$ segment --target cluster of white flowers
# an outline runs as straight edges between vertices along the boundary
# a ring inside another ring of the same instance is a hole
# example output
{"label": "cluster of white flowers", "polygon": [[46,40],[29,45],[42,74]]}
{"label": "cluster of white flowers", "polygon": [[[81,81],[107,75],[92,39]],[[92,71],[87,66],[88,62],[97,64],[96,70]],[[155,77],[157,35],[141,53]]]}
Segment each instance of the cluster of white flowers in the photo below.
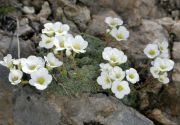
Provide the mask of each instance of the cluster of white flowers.
{"label": "cluster of white flowers", "polygon": [[88,45],[88,42],[84,40],[82,36],[78,35],[77,34],[74,38],[73,35],[68,33],[69,29],[70,29],[68,25],[66,24],[62,24],[61,22],[57,22],[55,23],[47,23],[43,26],[45,27],[42,31],[43,34],[41,36],[42,40],[40,41],[39,45],[41,48],[52,49],[53,49],[54,53],[56,54],[60,51],[66,50],[66,55],[69,56],[73,53],[71,52],[78,53],[84,53],[86,52],[85,48],[86,49]]}
{"label": "cluster of white flowers", "polygon": [[59,22],[55,22],[57,23],[47,23],[43,26],[45,27],[42,31],[41,39],[42,37],[42,39],[39,44],[39,47],[47,49],[52,49],[44,58],[35,56],[29,56],[28,58],[14,59],[13,60],[12,55],[8,54],[7,56],[3,58],[3,61],[0,61],[0,64],[10,69],[9,78],[9,82],[10,80],[11,84],[16,85],[22,82],[23,74],[24,73],[30,75],[30,77],[29,84],[33,86],[39,90],[43,90],[47,88],[48,86],[52,81],[52,75],[48,72],[54,68],[59,67],[63,65],[63,62],[60,61],[57,55],[60,54],[57,52],[61,51],[66,50],[66,55],[71,57],[72,53],[72,52],[77,53],[82,53],[86,52],[85,48],[86,49],[88,45],[88,42],[83,39],[82,36],[78,35],[74,37],[70,34],[68,32],[70,28],[67,24],[63,24]]}
{"label": "cluster of white flowers", "polygon": [[[101,70],[101,74],[97,79],[98,84],[102,86],[103,89],[111,89],[113,93],[114,93],[117,98],[122,99],[124,96],[129,94],[130,93],[129,82],[133,84],[134,84],[139,81],[139,76],[137,72],[134,68],[131,68],[125,71],[120,67],[120,65],[127,62],[127,57],[124,53],[124,52],[115,48],[107,47],[106,47],[103,52],[102,55],[104,60],[108,61],[108,63],[101,63],[100,66]],[[125,79],[126,77],[126,81]]]}
{"label": "cluster of white flowers", "polygon": [[[17,85],[22,82],[23,73],[28,74],[30,75],[31,79],[29,80],[29,84],[35,87],[40,90],[42,90],[46,89],[51,82],[52,81],[52,77],[48,72],[47,67],[46,69],[45,63],[49,64],[47,63],[49,62],[45,62],[45,61],[43,58],[34,56],[29,56],[28,58],[14,59],[12,57],[9,53],[6,57],[4,57],[3,61],[0,61],[0,65],[1,64],[5,66],[10,69],[9,77],[9,81],[14,85]],[[62,62],[58,60],[58,59],[54,57],[57,60],[51,60],[56,66],[60,66],[59,64],[60,62],[62,66]],[[54,56],[53,54],[52,56]]]}
{"label": "cluster of white flowers", "polygon": [[107,32],[108,33],[118,41],[124,40],[128,40],[127,39],[129,36],[129,32],[125,26],[121,26],[123,25],[123,21],[121,19],[117,18],[110,17],[106,17],[105,19],[105,23],[107,23],[109,27],[110,28],[106,30]]}
{"label": "cluster of white flowers", "polygon": [[145,55],[149,58],[154,60],[151,62],[152,66],[150,69],[150,71],[154,78],[156,78],[161,82],[165,84],[169,83],[169,80],[167,72],[172,70],[174,66],[174,61],[168,58],[170,57],[169,54],[168,45],[168,41],[166,40],[160,41],[162,40],[155,40],[152,44],[148,44],[144,50]]}

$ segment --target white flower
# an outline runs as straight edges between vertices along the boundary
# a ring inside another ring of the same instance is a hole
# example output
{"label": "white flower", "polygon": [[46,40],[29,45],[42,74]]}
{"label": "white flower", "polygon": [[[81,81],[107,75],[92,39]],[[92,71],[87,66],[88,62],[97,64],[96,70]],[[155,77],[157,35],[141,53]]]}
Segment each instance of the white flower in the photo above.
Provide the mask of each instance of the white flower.
{"label": "white flower", "polygon": [[162,41],[157,39],[157,40],[154,41],[155,44],[157,44],[160,51],[161,52],[169,50],[168,49],[169,44],[167,40],[165,39]]}
{"label": "white flower", "polygon": [[9,82],[10,80],[11,84],[16,85],[20,83],[23,75],[22,71],[14,69],[11,69],[9,75]]}
{"label": "white flower", "polygon": [[30,74],[36,71],[40,68],[44,67],[45,63],[43,59],[40,57],[33,56],[29,56],[29,57],[21,62],[23,72],[28,73],[26,74]]}
{"label": "white flower", "polygon": [[46,65],[51,68],[53,68],[61,66],[63,63],[56,58],[53,53],[48,53],[48,55],[43,57],[45,58],[45,59],[47,63]]}
{"label": "white flower", "polygon": [[102,72],[105,72],[109,73],[112,69],[113,67],[108,63],[104,64],[106,63],[102,63],[98,66],[100,66]]}
{"label": "white flower", "polygon": [[36,87],[38,90],[42,90],[46,89],[51,82],[52,81],[52,77],[48,72],[48,70],[44,68],[40,68],[40,69],[36,71],[31,74],[31,79],[29,80],[29,84]]}
{"label": "white flower", "polygon": [[54,44],[53,40],[54,42],[54,37],[49,37],[43,34],[42,33],[41,38],[42,39],[39,43],[39,45],[41,48],[45,48],[48,49],[53,48]]}
{"label": "white flower", "polygon": [[44,26],[45,27],[42,31],[42,33],[46,34],[47,36],[51,37],[55,35],[54,24],[52,23],[48,23],[44,24]]}
{"label": "white flower", "polygon": [[159,78],[159,74],[160,72],[159,68],[155,67],[151,67],[150,70],[150,71],[154,78]]}
{"label": "white flower", "polygon": [[55,34],[58,35],[62,35],[67,34],[70,28],[67,24],[63,24],[60,22],[56,22],[55,24],[54,22],[54,26]]}
{"label": "white flower", "polygon": [[122,20],[118,18],[106,17],[105,19],[105,23],[107,23],[110,27],[115,28],[115,27],[123,24],[123,21]]}
{"label": "white flower", "polygon": [[158,50],[159,48],[160,53],[159,57],[164,58],[169,58],[170,57],[169,53],[169,49],[168,48],[169,44],[167,40],[165,38],[162,42],[162,40],[158,40],[158,39],[153,42],[158,45]]}
{"label": "white flower", "polygon": [[76,53],[85,53],[86,52],[85,48],[86,49],[88,45],[88,42],[83,39],[82,36],[78,35],[76,36],[74,37],[76,38],[72,38],[69,40],[73,40],[71,42],[71,46],[72,50]]}
{"label": "white flower", "polygon": [[106,29],[106,33],[110,33],[111,30],[110,29]]}
{"label": "white flower", "polygon": [[8,68],[12,68],[13,66],[13,60],[15,59],[12,59],[12,55],[10,54],[6,54],[8,55],[4,57],[2,62],[1,60],[0,63],[0,64]]}
{"label": "white flower", "polygon": [[17,59],[13,60],[13,64],[16,65],[21,65],[21,62],[24,60],[26,60],[26,58],[19,58],[21,59]]}
{"label": "white flower", "polygon": [[54,44],[56,48],[55,49],[56,51],[60,51],[66,49],[67,48],[66,45],[67,47],[66,42],[69,40],[67,39],[74,37],[70,34],[65,34],[67,35],[56,35],[54,40]]}
{"label": "white flower", "polygon": [[128,69],[130,70],[126,70],[126,79],[130,82],[134,84],[135,83],[139,81],[139,75],[135,69],[133,68]]}
{"label": "white flower", "polygon": [[102,55],[104,60],[110,61],[108,62],[112,65],[118,65],[126,62],[127,61],[127,57],[126,54],[125,56],[123,52],[115,48],[107,47],[106,47],[103,52]]}
{"label": "white flower", "polygon": [[108,74],[105,72],[101,72],[101,74],[97,79],[98,84],[102,86],[103,89],[107,89],[111,88],[112,84],[112,81]]}
{"label": "white flower", "polygon": [[66,52],[65,52],[67,57],[71,56],[72,54],[71,50],[69,49],[67,49]]}
{"label": "white flower", "polygon": [[167,72],[165,72],[165,73],[159,76],[158,80],[164,84],[170,83],[168,82],[170,81],[168,77]]}
{"label": "white flower", "polygon": [[163,72],[164,72],[172,70],[174,66],[174,61],[170,60],[171,59],[161,58],[156,58],[154,62],[154,67],[160,68],[158,69]]}
{"label": "white flower", "polygon": [[161,55],[160,53],[159,57],[164,58],[170,58],[169,52],[168,48],[167,50],[161,52]]}
{"label": "white flower", "polygon": [[127,39],[129,36],[129,31],[125,28],[127,27],[121,26],[117,29],[118,28],[113,28],[111,32],[110,33],[117,41],[126,40],[127,40]]}
{"label": "white flower", "polygon": [[66,50],[72,50],[72,42],[74,39],[75,38],[71,35],[72,36],[67,37],[67,39],[65,43],[64,44]]}
{"label": "white flower", "polygon": [[121,81],[123,80],[125,76],[125,72],[122,70],[123,69],[117,66],[116,66],[114,67],[113,68],[109,74],[111,79]]}
{"label": "white flower", "polygon": [[148,44],[144,50],[145,55],[149,58],[152,58],[150,59],[157,57],[160,53],[158,49],[158,45],[156,44]]}
{"label": "white flower", "polygon": [[117,98],[122,99],[124,96],[129,94],[130,92],[130,90],[129,85],[127,81],[114,81],[112,85],[112,88],[111,89],[113,93],[114,93]]}

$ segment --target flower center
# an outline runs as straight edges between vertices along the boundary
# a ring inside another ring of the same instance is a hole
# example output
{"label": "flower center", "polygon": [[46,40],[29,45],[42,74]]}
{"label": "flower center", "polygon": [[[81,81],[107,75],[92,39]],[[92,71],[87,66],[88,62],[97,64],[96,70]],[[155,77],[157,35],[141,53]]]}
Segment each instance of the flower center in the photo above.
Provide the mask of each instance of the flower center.
{"label": "flower center", "polygon": [[149,53],[149,54],[153,56],[154,54],[155,56],[155,51],[154,50],[150,50]]}
{"label": "flower center", "polygon": [[55,66],[55,64],[53,62],[49,61],[49,63],[51,66]]}
{"label": "flower center", "polygon": [[121,76],[121,74],[116,74],[115,78],[116,77],[118,80]]}
{"label": "flower center", "polygon": [[30,65],[29,68],[30,70],[34,70],[36,67],[36,65]]}
{"label": "flower center", "polygon": [[60,42],[59,46],[62,48],[64,48],[64,41]]}
{"label": "flower center", "polygon": [[74,49],[80,50],[80,44],[76,43],[73,45]]}
{"label": "flower center", "polygon": [[116,62],[117,60],[115,56],[111,56],[110,59],[112,62]]}
{"label": "flower center", "polygon": [[167,67],[168,66],[162,65],[159,67],[163,70],[167,68]]}
{"label": "flower center", "polygon": [[110,23],[112,26],[116,26],[117,25],[115,21],[113,21]]}
{"label": "flower center", "polygon": [[46,41],[46,44],[48,44],[52,42],[50,39]]}
{"label": "flower center", "polygon": [[159,79],[161,82],[164,81],[163,77],[160,77]]}
{"label": "flower center", "polygon": [[129,74],[129,78],[134,79],[135,77],[135,75],[133,74]]}
{"label": "flower center", "polygon": [[13,83],[14,82],[18,80],[18,76],[14,76],[12,79]]}
{"label": "flower center", "polygon": [[157,74],[160,72],[158,70],[154,70],[154,73]]}
{"label": "flower center", "polygon": [[42,77],[38,77],[40,78],[37,78],[37,83],[41,85],[43,85],[45,81],[46,80]]}
{"label": "flower center", "polygon": [[163,51],[164,49],[161,45],[159,48],[160,51]]}
{"label": "flower center", "polygon": [[122,34],[118,34],[115,36],[119,39],[123,39],[124,38]]}
{"label": "flower center", "polygon": [[60,29],[59,28],[58,33],[62,33],[63,31],[64,30]]}
{"label": "flower center", "polygon": [[117,88],[118,91],[122,91],[124,89],[122,85],[118,85]]}
{"label": "flower center", "polygon": [[105,80],[105,81],[107,84],[111,83],[111,81],[107,76]]}

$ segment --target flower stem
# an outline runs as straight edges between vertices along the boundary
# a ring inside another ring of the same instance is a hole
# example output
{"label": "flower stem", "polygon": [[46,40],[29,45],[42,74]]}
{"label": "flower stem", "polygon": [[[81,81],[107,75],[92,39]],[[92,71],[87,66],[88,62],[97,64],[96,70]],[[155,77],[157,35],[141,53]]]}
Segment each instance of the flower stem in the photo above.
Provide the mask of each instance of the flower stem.
{"label": "flower stem", "polygon": [[17,35],[16,33],[17,37],[17,41],[18,53],[18,58],[20,58],[20,52],[21,54],[20,47],[19,34],[19,22],[18,18],[16,18],[17,24]]}
{"label": "flower stem", "polygon": [[72,56],[73,69],[74,69],[78,68],[76,67],[76,63],[75,59],[76,53],[74,52]]}

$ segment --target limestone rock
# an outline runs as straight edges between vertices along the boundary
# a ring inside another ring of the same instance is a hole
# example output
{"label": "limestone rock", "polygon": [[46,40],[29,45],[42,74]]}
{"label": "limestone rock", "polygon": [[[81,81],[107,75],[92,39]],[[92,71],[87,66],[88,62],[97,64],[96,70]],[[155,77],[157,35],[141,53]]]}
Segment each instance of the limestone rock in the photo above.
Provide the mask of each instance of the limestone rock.
{"label": "limestone rock", "polygon": [[[13,57],[17,58],[17,40],[16,36],[12,36],[3,34],[0,34],[0,51],[1,49],[0,54],[1,52],[4,56],[9,53],[13,55]],[[30,55],[35,53],[35,48],[32,42],[29,40],[26,41],[21,39],[22,38],[19,38],[20,42],[21,52],[21,57],[26,57]]]}
{"label": "limestone rock", "polygon": [[39,18],[41,20],[46,20],[49,16],[51,13],[51,9],[49,3],[47,1],[43,3],[45,4],[42,5],[42,8],[40,12],[37,16],[37,18]]}
{"label": "limestone rock", "polygon": [[180,61],[180,42],[174,42],[173,45],[173,50],[172,55],[173,53],[173,59],[177,61]]}
{"label": "limestone rock", "polygon": [[95,14],[99,13],[99,11],[100,11],[104,8],[112,8],[113,10],[114,6],[114,1],[110,0],[97,0],[99,1],[95,0],[78,0],[81,2],[85,5],[89,7],[92,13]]}
{"label": "limestone rock", "polygon": [[120,17],[112,10],[108,10],[106,11],[102,11],[97,14],[98,15],[94,15],[93,14],[92,19],[89,24],[87,29],[86,32],[92,35],[102,35],[106,32],[107,24],[106,25],[104,21],[107,16],[118,17]]}
{"label": "limestone rock", "polygon": [[164,17],[164,18],[157,19],[156,21],[161,25],[164,27],[170,32],[172,27],[173,26],[175,22],[172,18],[168,17]]}
{"label": "limestone rock", "polygon": [[173,32],[176,36],[177,40],[180,40],[180,21],[177,21],[172,27],[172,34]]}
{"label": "limestone rock", "polygon": [[[23,36],[28,35],[34,32],[32,28],[29,26],[29,22],[27,18],[22,18],[19,22],[19,29],[18,34],[19,36]],[[17,29],[15,33],[16,35],[17,33]]]}
{"label": "limestone rock", "polygon": [[156,109],[154,109],[150,115],[150,117],[156,120],[162,124],[165,125],[179,125],[175,123],[167,118],[161,111],[162,110]]}
{"label": "limestone rock", "polygon": [[64,8],[64,12],[67,18],[74,21],[80,28],[80,29],[84,30],[86,28],[86,24],[87,24],[91,17],[90,16],[90,12],[88,8],[86,7],[84,7],[76,5],[77,6],[65,6]]}
{"label": "limestone rock", "polygon": [[22,9],[23,12],[27,14],[34,14],[35,12],[35,11],[34,7],[24,6]]}

